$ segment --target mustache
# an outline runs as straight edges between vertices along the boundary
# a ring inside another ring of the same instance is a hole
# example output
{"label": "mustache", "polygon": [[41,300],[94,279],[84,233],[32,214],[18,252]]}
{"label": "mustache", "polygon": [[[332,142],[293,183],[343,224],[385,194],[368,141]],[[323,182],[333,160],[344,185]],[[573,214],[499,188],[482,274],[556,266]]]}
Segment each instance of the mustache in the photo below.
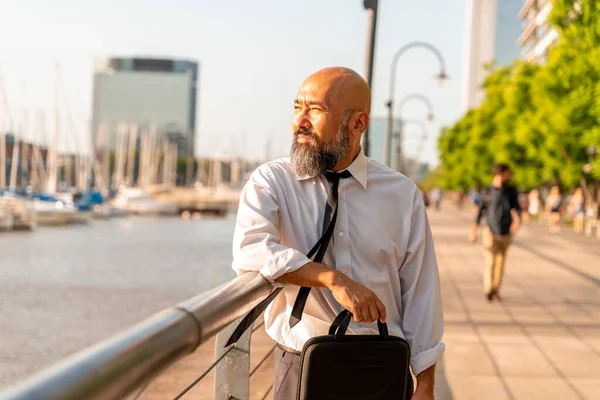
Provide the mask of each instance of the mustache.
{"label": "mustache", "polygon": [[301,128],[303,129],[299,129],[294,132],[294,137],[298,137],[299,135],[303,135],[308,137],[318,142],[318,138],[316,134],[313,132],[307,129]]}

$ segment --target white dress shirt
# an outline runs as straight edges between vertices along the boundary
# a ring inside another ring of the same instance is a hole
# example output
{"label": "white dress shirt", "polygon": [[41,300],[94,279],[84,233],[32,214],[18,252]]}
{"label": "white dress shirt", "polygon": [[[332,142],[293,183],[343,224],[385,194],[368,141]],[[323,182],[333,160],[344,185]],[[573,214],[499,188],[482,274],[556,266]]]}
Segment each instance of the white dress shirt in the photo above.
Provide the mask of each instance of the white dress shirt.
{"label": "white dress shirt", "polygon": [[[411,368],[416,375],[438,361],[446,348],[441,341],[443,333],[443,317],[438,268],[429,224],[421,195],[416,185],[405,176],[368,158],[361,152],[347,169],[353,177],[340,180],[337,223],[323,263],[340,271],[373,291],[386,307],[389,334],[404,337],[411,346]],[[282,158],[262,165],[255,170],[242,190],[233,242],[233,268],[238,275],[248,271],[258,271],[267,279],[278,285],[274,280],[280,276],[298,269],[311,261],[305,256],[321,236],[326,201],[331,201],[330,186],[324,177],[299,177],[294,171],[288,158]],[[289,328],[289,317],[300,287],[287,284],[265,311],[265,325],[267,333],[277,342],[289,348],[301,351],[305,342],[312,337],[327,334],[333,319],[343,309],[327,288],[312,288],[301,320],[293,329]],[[352,321],[349,327],[350,334],[378,334],[377,323],[356,323]]]}

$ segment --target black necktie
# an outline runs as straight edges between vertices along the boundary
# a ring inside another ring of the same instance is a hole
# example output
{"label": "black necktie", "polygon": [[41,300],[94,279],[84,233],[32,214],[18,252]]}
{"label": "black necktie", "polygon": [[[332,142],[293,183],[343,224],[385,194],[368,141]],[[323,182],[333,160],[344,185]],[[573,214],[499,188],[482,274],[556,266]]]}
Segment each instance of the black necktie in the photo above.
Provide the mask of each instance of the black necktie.
{"label": "black necktie", "polygon": [[[331,190],[332,196],[332,203],[335,208],[333,212],[333,217],[331,217],[332,208],[326,200],[325,215],[323,223],[323,231],[322,236],[315,246],[311,250],[307,256],[310,258],[316,251],[317,253],[313,261],[318,263],[322,262],[330,240],[332,236],[336,222],[338,209],[337,205],[338,201],[338,191],[340,178],[348,178],[352,176],[350,172],[346,170],[340,173],[326,172],[325,176],[332,186]],[[298,294],[291,312],[289,323],[292,329],[301,319],[306,302],[311,289],[310,287],[301,287]]]}
{"label": "black necktie", "polygon": [[[331,217],[332,208],[326,200],[325,213],[323,223],[322,235],[306,256],[310,258],[315,255],[313,261],[320,263],[323,259],[328,245],[333,233],[337,217],[338,190],[340,178],[348,178],[352,176],[350,172],[346,170],[338,173],[328,171],[324,175],[331,184],[332,201],[334,208],[333,217]],[[225,347],[237,342],[242,335],[264,311],[271,302],[280,292],[283,288],[277,288],[266,298],[247,314],[236,328],[227,342]],[[294,327],[301,319],[303,311],[311,289],[310,287],[301,287],[294,304],[290,318],[290,328]]]}

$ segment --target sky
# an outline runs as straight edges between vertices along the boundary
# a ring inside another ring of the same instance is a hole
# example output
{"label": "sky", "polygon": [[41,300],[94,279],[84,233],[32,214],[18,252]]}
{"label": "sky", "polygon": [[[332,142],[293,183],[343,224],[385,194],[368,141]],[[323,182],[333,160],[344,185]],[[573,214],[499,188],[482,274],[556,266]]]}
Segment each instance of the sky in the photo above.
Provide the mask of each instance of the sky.
{"label": "sky", "polygon": [[[196,156],[223,156],[238,155],[250,158],[278,157],[288,155],[292,136],[293,100],[303,80],[312,73],[327,66],[345,66],[365,75],[368,18],[362,0],[211,0],[111,0],[97,1],[65,0],[0,0],[0,79],[10,114],[0,108],[0,126],[22,126],[23,137],[37,141],[47,141],[54,111],[54,83],[59,82],[61,149],[79,149],[89,145],[94,57],[121,56],[173,57],[197,60],[200,66],[196,145]],[[432,53],[422,48],[414,48],[403,55],[398,63],[395,95],[396,101],[411,93],[419,93],[429,97],[433,103],[435,119],[427,124],[429,136],[421,160],[437,164],[437,137],[442,126],[450,125],[460,117],[465,25],[465,0],[379,0],[372,92],[371,117],[386,117],[392,55],[403,45],[416,41],[428,42],[442,53],[450,79],[441,88],[434,78],[439,72],[439,64]],[[402,117],[406,119],[423,119],[428,112],[422,102],[410,101],[404,107]],[[407,139],[404,146],[407,155],[416,152],[418,141]],[[405,137],[418,136],[420,127],[414,124],[406,128]]]}

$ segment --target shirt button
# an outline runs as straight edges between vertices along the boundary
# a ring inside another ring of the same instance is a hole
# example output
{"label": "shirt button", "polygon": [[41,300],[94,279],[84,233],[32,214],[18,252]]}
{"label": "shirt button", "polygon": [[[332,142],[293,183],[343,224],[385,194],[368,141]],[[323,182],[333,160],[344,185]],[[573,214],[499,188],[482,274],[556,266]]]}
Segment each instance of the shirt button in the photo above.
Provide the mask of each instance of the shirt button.
{"label": "shirt button", "polygon": [[341,231],[337,234],[341,237],[343,237],[344,236],[344,232]]}

